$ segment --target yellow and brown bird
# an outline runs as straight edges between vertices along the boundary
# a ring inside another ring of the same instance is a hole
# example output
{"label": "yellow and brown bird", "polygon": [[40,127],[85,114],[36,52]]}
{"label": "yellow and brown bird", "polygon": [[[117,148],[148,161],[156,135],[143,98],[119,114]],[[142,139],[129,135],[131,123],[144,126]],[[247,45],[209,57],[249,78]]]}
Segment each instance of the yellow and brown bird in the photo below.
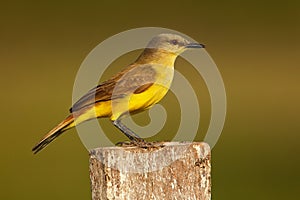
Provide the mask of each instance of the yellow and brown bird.
{"label": "yellow and brown bird", "polygon": [[102,118],[106,117],[110,119],[114,125],[132,141],[142,141],[144,140],[127,127],[121,123],[121,119],[131,113],[136,113],[149,108],[160,101],[168,91],[172,81],[174,72],[174,64],[178,55],[190,48],[204,48],[204,45],[191,42],[181,36],[174,34],[160,34],[151,39],[147,46],[135,62],[131,64],[115,75],[108,80],[103,82],[89,91],[74,104],[70,110],[70,115],[47,134],[33,147],[32,152],[37,153],[65,131],[81,123],[94,118]]}

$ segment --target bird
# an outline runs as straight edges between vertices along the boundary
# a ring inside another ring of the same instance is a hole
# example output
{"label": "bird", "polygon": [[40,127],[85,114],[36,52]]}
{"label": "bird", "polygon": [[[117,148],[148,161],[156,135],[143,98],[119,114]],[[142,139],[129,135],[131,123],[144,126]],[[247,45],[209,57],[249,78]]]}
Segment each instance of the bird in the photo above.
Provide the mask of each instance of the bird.
{"label": "bird", "polygon": [[120,121],[131,114],[141,112],[150,108],[161,100],[165,96],[169,89],[174,76],[174,64],[177,57],[186,50],[196,48],[206,48],[203,44],[192,42],[178,34],[166,33],[161,33],[152,38],[139,56],[135,61],[113,76],[90,90],[77,101],[70,109],[70,114],[60,123],[48,132],[32,149],[33,153],[35,154],[42,150],[51,142],[67,130],[86,121],[97,118],[109,118],[115,127],[116,127],[132,141],[137,142],[143,142],[145,141]]}

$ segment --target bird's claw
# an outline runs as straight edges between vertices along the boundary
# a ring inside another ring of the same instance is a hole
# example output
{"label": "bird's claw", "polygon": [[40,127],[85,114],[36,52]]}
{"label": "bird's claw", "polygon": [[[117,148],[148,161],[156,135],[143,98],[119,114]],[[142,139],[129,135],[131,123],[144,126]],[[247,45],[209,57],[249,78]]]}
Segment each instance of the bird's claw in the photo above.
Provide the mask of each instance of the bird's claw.
{"label": "bird's claw", "polygon": [[120,142],[116,143],[116,146],[125,147],[137,147],[145,149],[156,149],[164,147],[164,143],[162,142],[148,142],[142,139],[141,140],[139,139],[140,140],[136,140]]}

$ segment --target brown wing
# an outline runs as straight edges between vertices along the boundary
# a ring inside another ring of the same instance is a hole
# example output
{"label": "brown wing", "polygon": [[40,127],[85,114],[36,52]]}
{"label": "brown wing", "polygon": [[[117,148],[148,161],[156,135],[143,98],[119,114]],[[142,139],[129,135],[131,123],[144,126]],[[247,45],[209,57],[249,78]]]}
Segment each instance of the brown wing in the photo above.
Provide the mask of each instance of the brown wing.
{"label": "brown wing", "polygon": [[137,94],[142,92],[148,89],[155,81],[155,77],[156,73],[150,64],[144,65],[137,65],[133,64],[123,70],[114,76],[110,79],[100,84],[92,89],[75,103],[70,110],[70,112],[74,112],[91,105],[95,104],[96,102],[107,101],[113,99],[121,98],[129,94],[133,93]]}
{"label": "brown wing", "polygon": [[152,82],[150,83],[148,83],[141,86],[137,88],[134,92],[134,94],[138,94],[144,92],[145,91],[155,83]]}

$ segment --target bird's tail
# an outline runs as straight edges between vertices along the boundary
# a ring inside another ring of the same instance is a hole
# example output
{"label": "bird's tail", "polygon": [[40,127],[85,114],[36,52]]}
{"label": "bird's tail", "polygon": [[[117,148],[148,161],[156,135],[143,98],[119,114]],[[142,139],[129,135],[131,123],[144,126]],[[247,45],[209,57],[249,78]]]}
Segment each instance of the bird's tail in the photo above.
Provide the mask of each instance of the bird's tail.
{"label": "bird's tail", "polygon": [[65,131],[73,127],[74,125],[74,118],[72,114],[71,114],[64,120],[54,128],[39,141],[32,149],[35,155],[37,153],[44,148],[51,142],[55,139]]}

